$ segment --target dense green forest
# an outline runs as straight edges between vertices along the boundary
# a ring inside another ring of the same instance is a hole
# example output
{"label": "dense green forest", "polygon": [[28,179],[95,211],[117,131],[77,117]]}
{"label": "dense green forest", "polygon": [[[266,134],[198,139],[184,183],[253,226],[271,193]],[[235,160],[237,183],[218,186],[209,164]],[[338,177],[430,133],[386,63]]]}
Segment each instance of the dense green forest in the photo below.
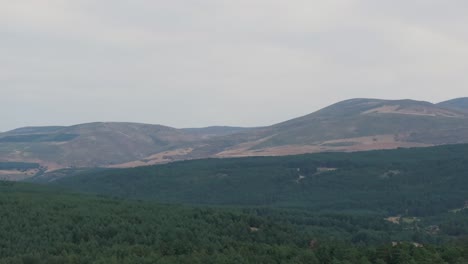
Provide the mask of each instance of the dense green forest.
{"label": "dense green forest", "polygon": [[[57,189],[21,183],[0,182],[0,263],[196,263],[328,263],[332,264],[359,263],[468,263],[468,241],[450,236],[442,232],[436,234],[415,228],[416,223],[393,224],[373,215],[361,213],[316,213],[308,210],[267,208],[263,207],[235,208],[196,207],[177,205],[158,204],[148,201],[127,200],[68,193]],[[451,215],[455,222],[466,217],[466,213],[462,211]],[[417,240],[422,244],[412,244]]]}
{"label": "dense green forest", "polygon": [[178,162],[160,166],[142,167],[130,169],[116,169],[83,173],[70,177],[61,178],[53,183],[75,190],[133,199],[155,200],[160,202],[208,205],[291,207],[304,208],[318,212],[349,211],[373,212],[389,216],[400,215],[415,217],[434,216],[468,206],[468,145],[451,145],[438,147],[350,153],[328,153],[281,157],[259,157],[232,159],[213,159]]}
{"label": "dense green forest", "polygon": [[32,181],[49,184],[0,182],[0,263],[261,263],[289,263],[346,264],[354,263],[403,264],[424,263],[457,264],[468,263],[468,144],[428,148],[352,153],[326,153],[294,156],[193,160],[162,165],[129,169],[71,169],[39,175]]}

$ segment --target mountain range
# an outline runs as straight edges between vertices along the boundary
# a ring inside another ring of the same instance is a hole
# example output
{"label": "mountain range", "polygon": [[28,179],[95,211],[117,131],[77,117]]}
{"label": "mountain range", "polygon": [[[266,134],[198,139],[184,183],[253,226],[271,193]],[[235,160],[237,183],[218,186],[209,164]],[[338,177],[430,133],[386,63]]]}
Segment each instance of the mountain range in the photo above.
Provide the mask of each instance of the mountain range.
{"label": "mountain range", "polygon": [[159,164],[188,159],[258,156],[274,156],[321,152],[345,152],[431,146],[449,144],[468,143],[468,98],[458,98],[436,104],[422,101],[406,100],[352,99],[334,104],[311,114],[269,126],[251,128],[229,127],[213,127],[180,129],[159,125],[108,122],[90,123],[71,126],[25,127],[0,134],[0,163],[26,163],[39,164],[34,169],[0,168],[0,177],[13,178],[26,178],[42,172],[66,168],[112,167],[121,168]]}

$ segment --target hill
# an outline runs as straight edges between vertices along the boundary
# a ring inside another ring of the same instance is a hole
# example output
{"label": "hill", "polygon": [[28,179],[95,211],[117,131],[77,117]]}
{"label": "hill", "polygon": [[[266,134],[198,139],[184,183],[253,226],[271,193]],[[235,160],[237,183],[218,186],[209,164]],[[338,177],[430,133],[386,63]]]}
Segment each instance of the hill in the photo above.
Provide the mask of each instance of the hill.
{"label": "hill", "polygon": [[19,161],[39,163],[50,170],[66,167],[84,167],[104,166],[114,163],[118,163],[145,157],[157,149],[165,150],[176,144],[190,142],[193,138],[175,129],[157,125],[148,125],[128,123],[92,123],[66,127],[39,127],[23,128],[0,134],[0,153],[2,161]]}
{"label": "hill", "polygon": [[[18,162],[40,164],[44,171],[50,171],[62,168],[91,167],[104,167],[129,162],[140,161],[153,154],[163,153],[155,158],[161,163],[168,162],[172,159],[165,159],[164,152],[177,158],[177,155],[186,153],[194,143],[199,143],[213,136],[226,135],[242,129],[225,127],[187,130],[182,130],[159,125],[152,125],[133,123],[109,123],[94,123],[84,124],[67,127],[30,127],[22,128],[0,134],[0,161],[6,163],[17,164]],[[9,170],[0,170],[0,176],[21,178],[28,177],[37,173],[37,171],[24,171],[20,168],[13,168]]]}
{"label": "hill", "polygon": [[[468,185],[468,145],[450,145],[428,148],[388,150],[349,153],[326,153],[279,157],[258,157],[227,159],[213,159],[178,162],[164,165],[126,169],[117,169],[83,172],[70,177],[54,178],[53,184],[78,191],[96,193],[127,198],[153,200],[161,202],[227,206],[261,206],[305,208],[317,212],[342,211],[350,210],[372,212],[386,215],[431,216],[464,207],[468,201],[466,189]],[[34,180],[47,182],[48,178],[46,174]]]}
{"label": "hill", "polygon": [[41,169],[25,171],[16,170],[0,171],[0,177],[12,179],[22,179],[48,171],[65,168],[108,167],[123,168],[159,164],[182,160],[187,160],[214,157],[276,156],[333,151],[345,152],[414,147],[423,147],[447,144],[468,143],[468,114],[461,111],[426,102],[406,100],[352,99],[335,104],[308,115],[270,126],[253,128],[217,127],[178,129],[164,126],[130,123],[94,123],[65,127],[34,127],[22,128],[0,134],[0,162],[40,163]]}
{"label": "hill", "polygon": [[354,99],[338,103],[308,115],[255,131],[259,135],[252,140],[247,140],[241,145],[235,146],[226,151],[216,154],[220,156],[241,156],[291,154],[332,151],[357,151],[377,149],[389,149],[401,147],[417,147],[468,142],[468,115],[459,112],[442,108],[430,103],[408,100]]}
{"label": "hill", "polygon": [[442,102],[437,104],[439,106],[444,107],[448,109],[451,109],[464,112],[468,112],[468,97],[464,97],[466,98],[458,98]]}

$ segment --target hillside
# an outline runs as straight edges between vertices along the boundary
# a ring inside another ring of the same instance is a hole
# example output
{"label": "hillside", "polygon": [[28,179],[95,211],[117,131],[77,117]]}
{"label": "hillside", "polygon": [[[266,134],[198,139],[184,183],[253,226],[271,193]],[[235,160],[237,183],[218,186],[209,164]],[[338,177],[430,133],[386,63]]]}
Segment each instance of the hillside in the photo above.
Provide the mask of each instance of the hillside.
{"label": "hillside", "polygon": [[463,97],[465,98],[458,98],[442,102],[437,104],[437,105],[445,108],[450,109],[456,110],[468,113],[468,97]]}
{"label": "hillside", "polygon": [[93,123],[67,127],[23,128],[0,134],[0,153],[2,161],[14,161],[37,162],[51,170],[64,167],[84,167],[102,166],[142,158],[156,151],[168,149],[177,144],[185,144],[195,139],[175,129],[157,125],[148,125],[128,123]]}
{"label": "hillside", "polygon": [[[124,168],[167,163],[172,161],[217,157],[275,156],[334,151],[343,152],[430,146],[448,144],[468,143],[468,114],[456,109],[447,107],[447,102],[441,106],[427,102],[403,100],[353,99],[335,104],[308,115],[270,126],[253,128],[217,127],[179,129],[157,125],[129,123],[94,123],[65,127],[34,127],[22,128],[0,134],[0,162],[22,162],[40,164],[41,169],[25,171],[17,170],[0,170],[0,178],[17,179],[27,178],[42,172],[65,168],[108,167]],[[461,106],[459,98],[456,105]]]}
{"label": "hillside", "polygon": [[[162,153],[158,158],[159,163],[170,162],[171,158],[165,158],[164,153],[168,152],[170,156],[176,157],[179,153],[183,155],[191,150],[191,146],[195,143],[199,143],[211,137],[228,134],[241,129],[227,127],[190,130],[181,130],[164,126],[133,123],[90,123],[67,127],[30,127],[22,128],[0,134],[0,161],[14,164],[21,162],[40,164],[45,172],[67,167],[103,167],[142,160],[153,154]],[[20,166],[18,169],[0,170],[0,176],[16,178],[25,178],[38,171],[24,171]]]}
{"label": "hillside", "polygon": [[410,100],[398,100],[354,99],[335,104],[311,114],[256,131],[259,135],[253,139],[216,155],[223,156],[238,156],[292,154],[331,151],[357,151],[377,149],[391,149],[401,147],[417,147],[468,142],[468,115],[459,112],[442,108],[430,103]]}
{"label": "hillside", "polygon": [[251,128],[236,127],[218,126],[210,126],[212,127],[198,128],[192,128],[180,129],[183,131],[193,135],[198,135],[207,138],[215,136],[223,136],[230,135],[241,132],[250,130]]}
{"label": "hillside", "polygon": [[[228,159],[213,159],[179,162],[164,165],[129,169],[113,169],[78,173],[71,177],[54,178],[53,184],[83,192],[88,192],[137,199],[156,200],[160,202],[210,205],[291,207],[311,209],[315,212],[352,210],[378,213],[386,215],[430,216],[465,207],[468,197],[466,187],[468,183],[468,145],[451,145],[427,148],[405,149],[349,153],[326,153],[279,157],[259,157]],[[34,179],[38,181],[50,181],[47,174]]]}

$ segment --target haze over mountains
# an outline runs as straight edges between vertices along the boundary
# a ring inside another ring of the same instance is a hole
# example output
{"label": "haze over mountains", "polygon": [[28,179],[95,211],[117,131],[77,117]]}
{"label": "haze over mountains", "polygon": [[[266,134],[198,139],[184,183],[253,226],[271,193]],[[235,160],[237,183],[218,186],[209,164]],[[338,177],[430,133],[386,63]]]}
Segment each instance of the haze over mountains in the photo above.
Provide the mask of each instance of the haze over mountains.
{"label": "haze over mountains", "polygon": [[[165,163],[178,160],[219,157],[269,156],[335,151],[357,151],[406,147],[421,147],[446,144],[468,143],[468,98],[459,98],[437,104],[422,101],[404,100],[353,99],[337,103],[311,114],[270,126],[254,128],[218,127],[179,129],[164,126],[132,123],[91,123],[65,127],[31,127],[21,128],[0,134],[0,162],[21,162],[38,163],[47,171],[70,167],[131,167]],[[37,172],[16,172],[4,170],[1,175],[20,175],[26,177]]]}

